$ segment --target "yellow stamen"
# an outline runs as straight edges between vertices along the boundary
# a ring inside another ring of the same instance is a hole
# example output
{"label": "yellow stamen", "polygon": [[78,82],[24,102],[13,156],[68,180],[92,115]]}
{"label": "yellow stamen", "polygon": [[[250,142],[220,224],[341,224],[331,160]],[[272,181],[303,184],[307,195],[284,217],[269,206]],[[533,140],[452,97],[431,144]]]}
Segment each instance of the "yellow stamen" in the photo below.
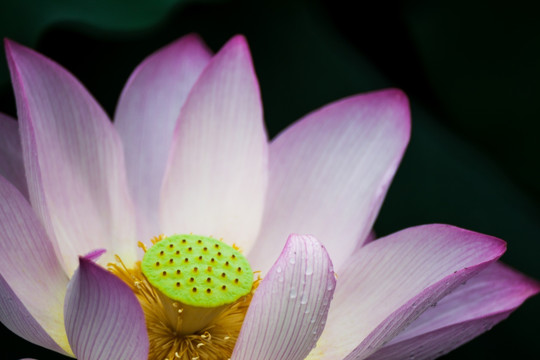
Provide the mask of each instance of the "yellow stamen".
{"label": "yellow stamen", "polygon": [[[109,270],[125,282],[132,290],[138,299],[145,314],[146,323],[150,345],[148,360],[221,360],[230,358],[240,331],[244,318],[254,293],[261,280],[259,276],[253,283],[251,289],[248,293],[232,303],[224,306],[217,313],[213,313],[204,327],[190,333],[185,333],[183,326],[185,316],[193,313],[189,306],[165,296],[151,284],[142,272],[140,260],[131,267],[126,266],[120,257],[116,256],[116,263],[109,264]],[[163,235],[152,239],[152,243],[155,244],[164,239]],[[212,271],[212,266],[205,266],[200,269],[205,273]],[[188,282],[180,284],[173,284],[180,287],[189,286]],[[206,283],[210,277],[207,273],[202,280]],[[138,243],[145,252],[148,250],[144,244]],[[166,259],[163,263],[169,263]]]}

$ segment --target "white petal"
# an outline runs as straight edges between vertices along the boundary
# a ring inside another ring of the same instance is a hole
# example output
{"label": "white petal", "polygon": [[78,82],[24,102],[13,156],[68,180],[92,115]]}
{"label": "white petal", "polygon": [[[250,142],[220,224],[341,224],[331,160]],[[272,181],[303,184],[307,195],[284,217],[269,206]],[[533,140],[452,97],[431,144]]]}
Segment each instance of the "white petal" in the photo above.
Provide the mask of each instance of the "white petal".
{"label": "white petal", "polygon": [[[38,219],[26,199],[6,180],[0,176],[0,273],[3,280],[0,285],[2,291],[1,302],[7,302],[7,307],[3,306],[0,312],[0,319],[13,331],[31,341],[52,349],[58,351],[57,347],[52,346],[47,338],[40,329],[44,330],[67,354],[71,352],[68,344],[63,322],[63,306],[68,278],[57,258],[52,245]],[[26,329],[21,328],[26,321],[30,327]],[[27,317],[32,316],[34,321]]]}
{"label": "white petal", "polygon": [[121,255],[125,262],[136,261],[135,220],[134,211],[127,186],[121,142],[112,124],[104,112],[82,85],[69,73],[59,65],[39,54],[14,42],[6,41],[6,50],[16,97],[25,167],[31,203],[61,258],[67,273],[71,274],[77,266],[78,256],[97,248],[106,248],[110,250],[103,259],[104,263],[112,259],[115,253]]}
{"label": "white petal", "polygon": [[258,85],[247,44],[243,37],[237,36],[229,41],[212,59],[194,86],[181,112],[172,147],[161,196],[161,217],[165,234],[182,233],[193,233],[221,238],[228,243],[235,243],[247,251],[258,234],[262,213],[267,181],[267,141],[262,118],[262,110]]}
{"label": "white petal", "polygon": [[423,312],[462,283],[475,275],[500,257],[506,249],[505,242],[496,238],[446,225],[427,225],[407,229],[370,243],[351,256],[338,274],[338,286],[329,314],[329,321],[318,346],[314,351],[322,352],[325,359],[359,359],[367,357],[400,332]]}
{"label": "white petal", "polygon": [[127,175],[132,196],[137,206],[139,217],[139,240],[146,240],[161,233],[159,222],[159,196],[174,130],[180,111],[193,85],[211,58],[210,52],[196,35],[188,35],[161,49],[144,60],[134,71],[122,92],[116,112],[114,124],[123,142],[126,158]]}
{"label": "white petal", "polygon": [[267,201],[260,236],[256,246],[248,258],[264,273],[278,254],[287,235],[291,233],[306,233],[315,235],[327,248],[337,270],[349,255],[368,235],[408,142],[410,130],[409,107],[407,98],[401,91],[392,89],[351,97],[326,106],[305,117],[279,135],[270,145],[270,174]]}

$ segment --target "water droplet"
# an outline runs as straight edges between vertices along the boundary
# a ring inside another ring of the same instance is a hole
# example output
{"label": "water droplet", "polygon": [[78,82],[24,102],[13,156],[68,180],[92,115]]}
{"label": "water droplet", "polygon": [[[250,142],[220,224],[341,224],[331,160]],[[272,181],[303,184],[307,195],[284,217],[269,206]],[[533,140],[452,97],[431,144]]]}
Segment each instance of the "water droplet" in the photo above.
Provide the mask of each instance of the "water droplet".
{"label": "water droplet", "polygon": [[308,264],[307,269],[306,267],[305,275],[308,276],[312,275],[313,273],[313,266],[312,268],[311,264]]}
{"label": "water droplet", "polygon": [[295,288],[291,288],[290,291],[290,297],[291,299],[295,299],[297,296],[297,292]]}
{"label": "water droplet", "polygon": [[307,294],[304,293],[302,296],[300,304],[301,303],[303,305],[307,304],[308,300],[308,298]]}
{"label": "water droplet", "polygon": [[327,289],[329,291],[330,291],[334,289],[334,284],[330,282],[329,284],[328,282]]}
{"label": "water droplet", "polygon": [[276,270],[278,272],[276,273],[281,273],[282,271],[282,269],[279,265]]}
{"label": "water droplet", "polygon": [[293,257],[289,258],[290,265],[291,264],[295,264],[296,260],[294,257]]}

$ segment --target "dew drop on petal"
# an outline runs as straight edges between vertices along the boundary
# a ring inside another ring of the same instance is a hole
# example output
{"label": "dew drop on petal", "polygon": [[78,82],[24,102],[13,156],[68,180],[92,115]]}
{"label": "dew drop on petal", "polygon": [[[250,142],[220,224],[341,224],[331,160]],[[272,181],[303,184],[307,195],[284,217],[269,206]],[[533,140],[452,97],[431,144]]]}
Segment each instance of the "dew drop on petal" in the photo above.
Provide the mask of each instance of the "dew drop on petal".
{"label": "dew drop on petal", "polygon": [[327,290],[329,291],[333,290],[334,286],[333,283],[329,282],[327,286]]}
{"label": "dew drop on petal", "polygon": [[290,299],[295,299],[297,296],[297,292],[295,288],[291,288],[290,291]]}

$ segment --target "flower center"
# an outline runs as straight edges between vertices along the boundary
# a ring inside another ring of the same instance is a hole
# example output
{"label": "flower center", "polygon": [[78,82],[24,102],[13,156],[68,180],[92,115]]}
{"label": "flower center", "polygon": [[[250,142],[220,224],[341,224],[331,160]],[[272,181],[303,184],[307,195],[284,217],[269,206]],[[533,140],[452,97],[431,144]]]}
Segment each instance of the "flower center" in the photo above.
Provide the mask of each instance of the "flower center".
{"label": "flower center", "polygon": [[109,264],[110,271],[117,275],[131,287],[141,304],[145,315],[150,343],[149,360],[198,359],[229,359],[253,294],[261,279],[253,280],[253,273],[247,259],[235,248],[213,238],[194,235],[174,235],[166,238],[158,237],[152,240],[153,245],[147,249],[143,244],[139,244],[145,252],[142,262],[137,262],[134,268],[129,268],[117,257],[118,264]]}

